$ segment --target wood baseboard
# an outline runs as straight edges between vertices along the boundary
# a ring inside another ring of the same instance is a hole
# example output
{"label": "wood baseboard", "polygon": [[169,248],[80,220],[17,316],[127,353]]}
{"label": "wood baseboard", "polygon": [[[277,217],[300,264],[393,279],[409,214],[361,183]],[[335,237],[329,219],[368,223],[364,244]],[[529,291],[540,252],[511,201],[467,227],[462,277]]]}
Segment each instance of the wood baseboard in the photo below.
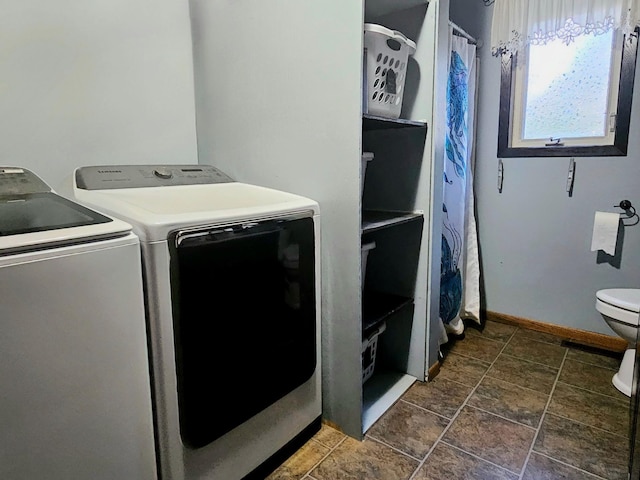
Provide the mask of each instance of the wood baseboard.
{"label": "wood baseboard", "polygon": [[501,313],[490,311],[486,311],[486,319],[488,320],[515,326],[550,334],[560,337],[568,341],[613,352],[620,353],[625,351],[627,347],[627,342],[622,338],[553,324],[533,320]]}
{"label": "wood baseboard", "polygon": [[431,381],[439,374],[441,365],[439,361],[435,363],[429,368],[428,373],[427,381]]}

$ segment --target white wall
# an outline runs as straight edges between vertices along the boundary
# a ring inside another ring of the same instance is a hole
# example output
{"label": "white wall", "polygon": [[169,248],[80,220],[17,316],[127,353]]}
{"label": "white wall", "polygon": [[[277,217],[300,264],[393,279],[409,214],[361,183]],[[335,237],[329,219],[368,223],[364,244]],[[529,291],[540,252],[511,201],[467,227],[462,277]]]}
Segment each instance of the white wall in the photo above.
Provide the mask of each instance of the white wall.
{"label": "white wall", "polygon": [[169,163],[197,163],[190,24],[187,2],[178,0],[58,0],[54,2],[43,0],[0,0],[0,165],[17,165],[30,169],[55,188],[77,166],[93,164]]}
{"label": "white wall", "polygon": [[612,206],[627,198],[640,209],[640,138],[637,134],[640,123],[640,82],[636,81],[630,130],[629,153],[626,157],[576,158],[576,172],[573,196],[569,198],[565,190],[569,158],[504,158],[504,188],[501,194],[497,192],[497,145],[500,69],[500,61],[490,55],[490,31],[492,7],[487,8],[475,0],[451,0],[451,19],[485,43],[480,50],[480,77],[476,183],[479,234],[487,309],[498,312],[580,329],[614,335],[595,309],[595,293],[598,289],[617,287],[640,287],[640,226],[626,227],[619,269],[608,263],[598,263],[598,254],[589,250],[595,210],[622,212]]}

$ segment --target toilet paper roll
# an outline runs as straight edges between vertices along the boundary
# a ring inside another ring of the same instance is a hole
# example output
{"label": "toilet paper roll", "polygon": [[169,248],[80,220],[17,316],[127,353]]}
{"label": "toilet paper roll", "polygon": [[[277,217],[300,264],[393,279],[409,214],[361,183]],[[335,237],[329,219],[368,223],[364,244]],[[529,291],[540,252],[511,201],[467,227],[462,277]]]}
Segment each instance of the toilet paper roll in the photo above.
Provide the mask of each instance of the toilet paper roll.
{"label": "toilet paper roll", "polygon": [[613,256],[615,253],[620,217],[620,213],[613,213],[596,211],[595,214],[592,240],[591,251],[602,250],[606,253]]}

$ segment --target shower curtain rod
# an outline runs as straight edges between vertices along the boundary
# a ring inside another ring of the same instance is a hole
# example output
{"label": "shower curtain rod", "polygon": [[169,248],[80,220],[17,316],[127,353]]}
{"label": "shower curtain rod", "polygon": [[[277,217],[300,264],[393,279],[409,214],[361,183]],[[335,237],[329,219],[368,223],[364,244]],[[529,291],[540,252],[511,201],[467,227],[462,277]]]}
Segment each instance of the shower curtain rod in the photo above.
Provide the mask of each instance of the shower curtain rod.
{"label": "shower curtain rod", "polygon": [[456,24],[450,20],[448,21],[449,25],[453,28],[455,33],[467,39],[471,44],[476,45],[477,45],[477,40]]}

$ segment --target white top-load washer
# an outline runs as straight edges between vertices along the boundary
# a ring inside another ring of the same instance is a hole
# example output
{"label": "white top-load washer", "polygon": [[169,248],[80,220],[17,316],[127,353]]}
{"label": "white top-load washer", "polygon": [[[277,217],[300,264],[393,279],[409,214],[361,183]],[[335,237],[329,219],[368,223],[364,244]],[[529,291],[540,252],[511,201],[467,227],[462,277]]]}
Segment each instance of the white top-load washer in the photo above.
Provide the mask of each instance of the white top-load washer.
{"label": "white top-load washer", "polygon": [[294,194],[237,182],[211,165],[84,166],[74,172],[69,193],[76,201],[131,223],[141,242],[150,340],[160,472],[163,479],[238,479],[249,475],[259,477],[288,449],[301,444],[321,427],[319,209],[317,202]]}
{"label": "white top-load washer", "polygon": [[86,208],[59,196],[31,171],[17,167],[0,167],[0,386],[0,478],[26,480],[113,479],[156,479],[157,475],[147,346],[139,242],[130,225]]}

